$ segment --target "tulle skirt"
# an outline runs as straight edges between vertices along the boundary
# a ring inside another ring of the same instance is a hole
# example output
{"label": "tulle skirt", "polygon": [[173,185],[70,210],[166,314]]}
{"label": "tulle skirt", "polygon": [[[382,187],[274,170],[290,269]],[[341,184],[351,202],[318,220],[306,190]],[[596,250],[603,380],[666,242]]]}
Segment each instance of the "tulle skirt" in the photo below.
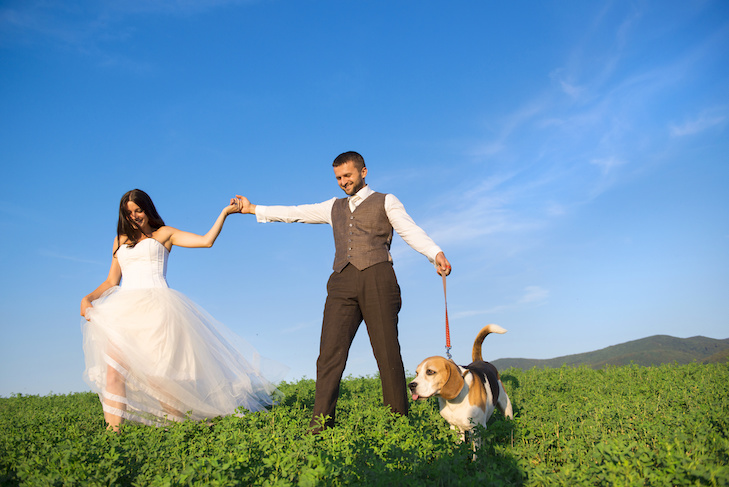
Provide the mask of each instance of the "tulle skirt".
{"label": "tulle skirt", "polygon": [[[187,418],[199,420],[249,411],[259,411],[274,404],[281,397],[275,386],[287,372],[286,367],[261,357],[249,343],[231,332],[183,294],[168,288],[130,289],[114,287],[93,303],[82,323],[85,363],[84,381],[100,396],[105,412],[147,424],[160,424],[167,420],[180,421]],[[107,388],[107,381],[120,378],[124,380],[121,390],[117,381]]]}

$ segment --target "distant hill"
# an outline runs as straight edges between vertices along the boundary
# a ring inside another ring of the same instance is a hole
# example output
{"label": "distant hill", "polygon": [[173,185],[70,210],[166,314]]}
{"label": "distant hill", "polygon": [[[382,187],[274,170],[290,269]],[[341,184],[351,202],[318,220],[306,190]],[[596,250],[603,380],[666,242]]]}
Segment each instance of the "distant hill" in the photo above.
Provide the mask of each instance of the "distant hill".
{"label": "distant hill", "polygon": [[707,363],[727,362],[729,358],[729,339],[715,339],[699,336],[683,339],[665,335],[657,335],[612,346],[596,351],[547,359],[505,358],[491,361],[500,371],[512,367],[525,370],[537,367],[557,368],[563,365],[574,366],[584,365],[597,369],[609,365],[621,366],[633,363],[644,366],[659,365],[665,363],[687,364],[692,362]]}

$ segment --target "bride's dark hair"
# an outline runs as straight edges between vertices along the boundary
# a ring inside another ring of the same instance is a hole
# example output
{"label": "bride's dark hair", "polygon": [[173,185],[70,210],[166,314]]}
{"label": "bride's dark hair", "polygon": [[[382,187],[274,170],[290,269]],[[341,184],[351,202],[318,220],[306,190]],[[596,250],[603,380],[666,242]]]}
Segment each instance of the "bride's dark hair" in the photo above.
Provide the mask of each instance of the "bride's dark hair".
{"label": "bride's dark hair", "polygon": [[117,235],[119,238],[123,235],[128,238],[127,245],[134,247],[139,241],[142,233],[140,229],[128,218],[130,213],[126,205],[130,201],[134,203],[142,209],[148,218],[150,226],[155,230],[165,225],[163,220],[158,213],[150,197],[144,191],[137,189],[133,189],[122,196],[119,209],[119,217],[117,229]]}

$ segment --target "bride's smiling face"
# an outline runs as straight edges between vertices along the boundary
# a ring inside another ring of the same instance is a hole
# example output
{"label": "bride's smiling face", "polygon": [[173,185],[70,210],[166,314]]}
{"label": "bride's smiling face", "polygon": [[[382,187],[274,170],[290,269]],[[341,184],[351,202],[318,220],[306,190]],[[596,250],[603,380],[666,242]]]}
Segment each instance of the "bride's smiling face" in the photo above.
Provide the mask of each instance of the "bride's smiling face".
{"label": "bride's smiling face", "polygon": [[139,207],[135,202],[129,201],[127,204],[127,219],[142,231],[146,231],[149,226],[149,220],[146,214],[143,209]]}

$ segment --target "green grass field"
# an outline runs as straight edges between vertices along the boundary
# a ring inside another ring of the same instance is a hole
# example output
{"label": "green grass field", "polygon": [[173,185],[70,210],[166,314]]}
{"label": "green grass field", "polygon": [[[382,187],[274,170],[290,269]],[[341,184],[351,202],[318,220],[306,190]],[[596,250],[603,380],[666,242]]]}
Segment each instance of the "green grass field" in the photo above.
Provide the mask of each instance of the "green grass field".
{"label": "green grass field", "polygon": [[484,441],[477,460],[472,462],[470,446],[456,443],[457,437],[437,412],[437,400],[413,403],[409,417],[395,417],[382,405],[378,378],[348,378],[343,384],[338,410],[339,425],[316,437],[306,434],[314,395],[314,381],[306,380],[282,385],[285,401],[270,412],[216,419],[210,424],[187,422],[156,428],[127,423],[119,436],[105,430],[99,398],[91,393],[0,398],[0,485],[212,485],[447,485],[485,486],[496,485],[618,485],[729,485],[729,364],[650,367],[628,366],[602,369],[570,368],[502,371],[502,379],[515,407],[515,420],[507,421],[497,411],[486,430],[479,431]]}

